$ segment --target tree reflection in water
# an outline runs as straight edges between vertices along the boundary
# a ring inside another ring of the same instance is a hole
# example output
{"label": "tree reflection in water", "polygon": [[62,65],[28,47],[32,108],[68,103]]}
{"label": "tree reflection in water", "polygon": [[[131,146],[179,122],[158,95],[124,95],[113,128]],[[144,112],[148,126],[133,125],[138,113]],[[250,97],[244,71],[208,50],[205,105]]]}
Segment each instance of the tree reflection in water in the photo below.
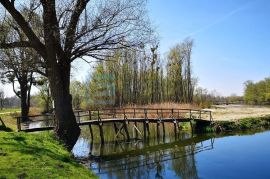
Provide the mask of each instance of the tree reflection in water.
{"label": "tree reflection in water", "polygon": [[186,132],[180,133],[177,140],[170,136],[170,142],[166,142],[165,138],[162,141],[154,139],[149,139],[145,142],[141,141],[134,141],[129,143],[121,142],[110,142],[104,145],[94,144],[90,144],[89,156],[80,161],[86,165],[97,173],[102,178],[163,178],[164,174],[168,172],[172,173],[172,176],[185,179],[194,179],[198,178],[195,156],[196,153],[213,149],[214,139],[209,135],[196,135],[192,136],[192,134]]}

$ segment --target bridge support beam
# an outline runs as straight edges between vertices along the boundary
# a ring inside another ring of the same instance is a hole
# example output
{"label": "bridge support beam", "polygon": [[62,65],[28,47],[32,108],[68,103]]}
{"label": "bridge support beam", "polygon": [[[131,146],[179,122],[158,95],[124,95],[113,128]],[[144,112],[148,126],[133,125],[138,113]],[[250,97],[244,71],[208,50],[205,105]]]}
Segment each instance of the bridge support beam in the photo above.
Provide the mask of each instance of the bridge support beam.
{"label": "bridge support beam", "polygon": [[149,121],[146,121],[146,125],[148,136],[150,136]]}
{"label": "bridge support beam", "polygon": [[136,127],[135,132],[135,138],[138,139],[138,133],[137,128],[138,130],[137,122],[135,122],[134,125]]}
{"label": "bridge support beam", "polygon": [[103,127],[102,129],[103,124],[101,122],[98,124],[100,133],[101,144],[103,145],[104,143],[104,138]]}
{"label": "bridge support beam", "polygon": [[127,140],[128,141],[130,141],[130,136],[128,130],[127,123],[125,120],[123,123],[124,130],[126,134]]}
{"label": "bridge support beam", "polygon": [[[114,124],[113,122],[114,126],[115,134],[117,134],[119,129],[118,128],[115,122]],[[118,137],[117,135],[116,137]]]}
{"label": "bridge support beam", "polygon": [[89,124],[89,128],[91,137],[91,142],[92,142],[94,138],[93,137],[93,132],[91,124]]}
{"label": "bridge support beam", "polygon": [[177,137],[177,121],[175,119],[173,123],[174,124],[174,128],[175,140]]}
{"label": "bridge support beam", "polygon": [[157,137],[159,141],[160,135],[160,122],[157,122],[156,128],[157,132]]}
{"label": "bridge support beam", "polygon": [[146,132],[147,128],[146,130],[147,126],[146,128],[146,122],[144,120],[143,124],[144,132],[144,139],[145,141],[147,136]]}

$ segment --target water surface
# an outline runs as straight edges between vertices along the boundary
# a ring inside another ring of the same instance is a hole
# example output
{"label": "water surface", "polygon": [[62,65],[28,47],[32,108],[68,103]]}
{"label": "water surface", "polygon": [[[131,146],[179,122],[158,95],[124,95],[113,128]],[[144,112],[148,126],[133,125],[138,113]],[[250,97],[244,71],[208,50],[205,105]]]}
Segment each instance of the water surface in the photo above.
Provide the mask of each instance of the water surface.
{"label": "water surface", "polygon": [[[155,135],[151,136],[147,141],[139,140],[134,140],[128,143],[124,142],[113,142],[114,131],[108,125],[105,131],[107,141],[104,146],[99,144],[98,133],[94,129],[95,135],[94,142],[91,141],[88,127],[82,127],[82,133],[73,150],[74,155],[78,158],[78,160],[96,173],[101,178],[178,178],[187,179],[208,178],[213,179],[222,178],[226,179],[231,178],[266,178],[270,178],[270,168],[269,164],[270,156],[270,131],[249,131],[238,133],[214,134],[193,134],[187,131],[181,132],[176,139],[173,133],[169,133],[165,136],[158,139]],[[155,133],[154,128],[150,132]],[[171,127],[167,127],[168,132]]]}

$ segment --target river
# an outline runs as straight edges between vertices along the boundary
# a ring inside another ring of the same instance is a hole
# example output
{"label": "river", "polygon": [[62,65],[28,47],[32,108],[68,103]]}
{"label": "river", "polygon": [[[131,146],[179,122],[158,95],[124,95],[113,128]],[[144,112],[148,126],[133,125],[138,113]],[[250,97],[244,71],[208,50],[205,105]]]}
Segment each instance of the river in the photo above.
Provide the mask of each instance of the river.
{"label": "river", "polygon": [[[121,141],[117,142],[113,141],[114,133],[112,126],[108,126],[105,130],[105,137],[107,142],[103,145],[100,144],[98,137],[94,137],[94,143],[91,142],[89,129],[86,127],[82,127],[82,133],[72,151],[76,158],[83,164],[94,172],[101,178],[170,178],[195,179],[199,178],[212,179],[216,179],[220,178],[225,179],[237,179],[241,178],[246,179],[263,178],[270,179],[270,167],[269,163],[270,155],[270,131],[254,131],[234,132],[219,134],[193,134],[187,130],[179,133],[177,137],[169,132],[158,139],[155,135],[151,136],[146,141],[140,140],[133,140],[129,143]],[[170,131],[171,127],[167,126],[166,131]],[[95,136],[98,136],[97,131],[94,129]],[[153,134],[155,133],[152,127]]]}

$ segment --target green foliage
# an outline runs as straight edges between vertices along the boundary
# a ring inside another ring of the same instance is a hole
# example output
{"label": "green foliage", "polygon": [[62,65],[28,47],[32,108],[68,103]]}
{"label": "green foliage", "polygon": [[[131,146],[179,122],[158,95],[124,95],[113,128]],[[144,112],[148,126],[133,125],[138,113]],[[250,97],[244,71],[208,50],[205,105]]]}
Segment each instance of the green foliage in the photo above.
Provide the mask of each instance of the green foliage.
{"label": "green foliage", "polygon": [[90,171],[79,164],[74,160],[69,152],[49,133],[30,134],[24,133],[10,133],[2,132],[0,135],[0,178],[96,178]]}
{"label": "green foliage", "polygon": [[73,108],[78,109],[80,109],[82,106],[82,102],[85,97],[85,85],[82,83],[78,81],[71,81],[70,86],[70,92],[72,95],[72,102]]}
{"label": "green foliage", "polygon": [[219,130],[223,131],[238,130],[256,129],[261,128],[266,128],[270,127],[270,116],[265,116],[263,117],[256,117],[246,118],[235,121],[215,121],[212,128],[214,131]]}
{"label": "green foliage", "polygon": [[32,106],[38,107],[38,108],[42,109],[43,114],[44,113],[51,112],[53,108],[52,102],[52,98],[50,89],[48,79],[46,78],[41,78],[38,80],[36,80],[36,87],[39,89],[39,93],[36,95],[32,97]]}
{"label": "green foliage", "polygon": [[270,78],[265,78],[265,79],[256,83],[249,81],[245,82],[245,84],[244,99],[247,104],[270,104]]}

